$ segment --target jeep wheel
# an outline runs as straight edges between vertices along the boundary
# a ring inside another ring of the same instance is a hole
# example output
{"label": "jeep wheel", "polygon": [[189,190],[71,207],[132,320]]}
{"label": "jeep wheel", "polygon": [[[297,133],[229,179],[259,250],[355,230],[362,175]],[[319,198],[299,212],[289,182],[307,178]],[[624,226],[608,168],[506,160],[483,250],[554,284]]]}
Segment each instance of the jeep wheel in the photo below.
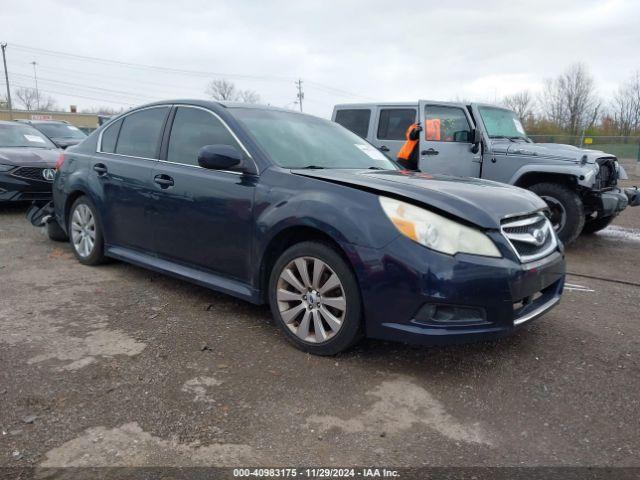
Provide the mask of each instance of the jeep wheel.
{"label": "jeep wheel", "polygon": [[592,234],[597,232],[609,226],[611,222],[615,219],[616,215],[612,215],[605,217],[599,217],[595,219],[586,221],[583,229],[582,234]]}
{"label": "jeep wheel", "polygon": [[551,213],[550,218],[552,224],[560,240],[566,244],[573,242],[579,235],[582,231],[585,223],[585,217],[583,203],[579,196],[569,188],[561,184],[549,183],[539,183],[530,187],[530,190],[540,196],[547,204]]}

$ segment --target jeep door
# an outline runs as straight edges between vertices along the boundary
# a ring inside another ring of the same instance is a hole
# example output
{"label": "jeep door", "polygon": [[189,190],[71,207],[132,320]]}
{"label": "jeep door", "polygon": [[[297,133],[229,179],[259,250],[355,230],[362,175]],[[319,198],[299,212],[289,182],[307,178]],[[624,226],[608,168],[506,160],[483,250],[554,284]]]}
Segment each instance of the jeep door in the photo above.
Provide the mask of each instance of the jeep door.
{"label": "jeep door", "polygon": [[467,177],[479,177],[482,160],[481,153],[472,153],[475,125],[467,109],[458,104],[450,103],[419,101],[419,115],[423,131],[420,136],[419,155],[419,170],[430,173],[436,173]]}
{"label": "jeep door", "polygon": [[374,145],[380,150],[393,159],[396,159],[399,151],[402,147],[405,141],[406,131],[411,124],[417,122],[417,105],[413,107],[403,106],[380,106],[377,110],[376,119],[370,141]]}

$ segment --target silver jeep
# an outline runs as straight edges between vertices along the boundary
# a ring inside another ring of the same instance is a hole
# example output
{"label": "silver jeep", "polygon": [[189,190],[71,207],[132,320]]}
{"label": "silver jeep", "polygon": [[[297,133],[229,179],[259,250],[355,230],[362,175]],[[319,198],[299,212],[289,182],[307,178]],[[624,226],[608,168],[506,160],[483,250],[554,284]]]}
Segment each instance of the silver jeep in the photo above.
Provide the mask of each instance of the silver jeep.
{"label": "silver jeep", "polygon": [[335,106],[332,119],[365,139],[394,159],[405,141],[405,132],[412,123],[419,122],[422,127],[418,155],[418,169],[424,172],[483,178],[527,188],[542,197],[549,206],[551,219],[559,238],[569,244],[582,233],[591,233],[604,229],[627,205],[640,205],[640,195],[637,189],[621,190],[617,185],[618,179],[627,179],[627,175],[615,156],[600,151],[583,149],[568,145],[533,143],[528,137],[519,119],[513,111],[493,105],[426,101],[412,103],[343,104]]}

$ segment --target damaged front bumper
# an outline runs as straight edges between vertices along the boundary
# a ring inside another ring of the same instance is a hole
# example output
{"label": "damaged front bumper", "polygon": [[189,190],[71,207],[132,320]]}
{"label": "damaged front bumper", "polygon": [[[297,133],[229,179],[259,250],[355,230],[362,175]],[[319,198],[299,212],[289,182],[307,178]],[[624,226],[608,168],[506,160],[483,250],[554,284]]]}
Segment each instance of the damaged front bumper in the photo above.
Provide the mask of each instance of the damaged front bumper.
{"label": "damaged front bumper", "polygon": [[596,209],[600,217],[606,217],[619,214],[622,211],[629,206],[636,206],[640,205],[640,190],[636,187],[623,189],[616,188],[603,192],[598,193],[596,199],[597,204]]}

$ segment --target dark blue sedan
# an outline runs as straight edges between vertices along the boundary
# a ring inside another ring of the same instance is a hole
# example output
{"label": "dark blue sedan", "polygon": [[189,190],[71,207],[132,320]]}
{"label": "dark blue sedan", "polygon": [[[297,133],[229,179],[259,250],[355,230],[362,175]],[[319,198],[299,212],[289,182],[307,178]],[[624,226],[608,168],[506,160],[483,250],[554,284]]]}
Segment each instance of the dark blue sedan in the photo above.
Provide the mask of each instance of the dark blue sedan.
{"label": "dark blue sedan", "polygon": [[276,321],[292,344],[305,351],[326,356],[343,350],[363,336],[427,344],[478,340],[505,334],[557,305],[564,285],[565,265],[561,246],[545,214],[546,203],[526,190],[490,182],[400,171],[395,164],[368,143],[337,124],[311,116],[273,108],[199,101],[168,101],[139,107],[115,118],[76,147],[67,150],[54,183],[55,220],[61,237],[68,236],[78,261],[93,266],[111,257],[169,274],[258,304],[269,303]]}

